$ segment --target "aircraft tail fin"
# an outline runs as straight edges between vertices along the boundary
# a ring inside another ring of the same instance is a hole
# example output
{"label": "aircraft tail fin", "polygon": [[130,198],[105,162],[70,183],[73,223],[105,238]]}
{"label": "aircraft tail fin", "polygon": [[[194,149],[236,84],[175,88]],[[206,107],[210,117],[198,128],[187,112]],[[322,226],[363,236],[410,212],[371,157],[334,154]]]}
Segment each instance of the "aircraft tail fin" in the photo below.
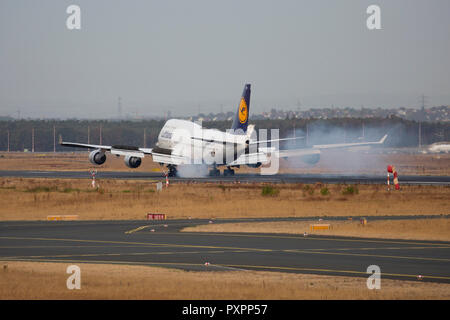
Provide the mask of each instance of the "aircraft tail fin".
{"label": "aircraft tail fin", "polygon": [[237,111],[234,117],[231,129],[232,129],[238,134],[244,134],[247,132],[249,112],[250,103],[251,85],[249,84],[245,84],[241,99],[240,100]]}

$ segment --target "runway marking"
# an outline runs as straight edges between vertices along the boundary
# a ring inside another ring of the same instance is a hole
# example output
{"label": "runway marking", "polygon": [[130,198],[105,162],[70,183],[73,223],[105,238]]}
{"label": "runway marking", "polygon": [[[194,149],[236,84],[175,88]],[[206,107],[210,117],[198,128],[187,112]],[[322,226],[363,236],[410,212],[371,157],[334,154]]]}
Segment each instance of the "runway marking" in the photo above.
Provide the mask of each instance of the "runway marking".
{"label": "runway marking", "polygon": [[[192,221],[188,222],[178,223],[170,223],[169,220],[162,220],[165,221],[158,224],[154,224],[141,226],[124,232],[125,234],[129,234],[137,232],[150,227],[159,228],[161,228],[165,226],[163,225],[167,225],[171,227],[177,227],[179,226],[190,227],[193,225],[195,226],[200,224],[201,225],[207,224],[207,222]],[[167,234],[166,231],[165,234]]]}
{"label": "runway marking", "polygon": [[123,241],[101,240],[97,240],[77,239],[55,238],[51,238],[29,237],[0,237],[0,239],[20,240],[24,240],[47,241],[62,241],[73,242],[94,243],[117,244],[133,245],[144,246],[167,246],[164,244],[153,243],[141,242]]}
{"label": "runway marking", "polygon": [[[10,237],[0,237],[0,239],[12,239],[27,240],[50,241],[58,241],[81,242],[106,243],[111,244],[129,244],[146,246],[153,247],[165,247],[194,248],[213,249],[230,250],[234,250],[256,252],[271,252],[276,251],[295,252],[296,249],[285,250],[281,249],[273,249],[251,248],[230,247],[222,246],[213,246],[191,245],[170,244],[158,243],[150,243],[128,242],[98,240],[65,239],[41,238]],[[298,251],[296,252],[303,253],[316,253],[342,255],[347,255],[376,256],[378,255],[360,254],[341,253],[325,252],[318,252],[320,248],[318,249],[313,249]],[[433,258],[408,257],[408,259],[425,260],[432,260]],[[379,255],[378,257],[401,258],[397,256],[383,256]],[[450,261],[449,259],[441,259],[435,258],[436,261]]]}
{"label": "runway marking", "polygon": [[[368,276],[366,271],[343,270],[310,268],[289,267],[277,266],[242,265],[228,264],[224,264],[222,265],[214,265],[219,266],[233,268],[248,269],[245,271],[251,271],[252,269],[271,270],[277,271],[281,270],[288,271],[300,271],[318,273],[316,272],[325,273],[335,273],[359,275],[363,277]],[[164,262],[145,262],[123,261],[107,261],[101,260],[97,261],[81,260],[65,260],[65,261],[49,259],[40,259],[38,260],[33,260],[30,262],[45,262],[68,263],[104,264],[134,265],[163,266],[189,266],[202,267],[206,269],[209,267],[205,267],[204,264],[190,263]],[[383,272],[383,275],[386,276],[417,279],[417,275],[403,274],[387,273]],[[450,277],[440,276],[435,276],[422,274],[424,280],[430,279],[443,280],[450,280]],[[18,259],[10,260],[0,259],[0,261],[31,261],[26,259]]]}
{"label": "runway marking", "polygon": [[[212,246],[190,245],[169,244],[159,243],[158,244],[152,243],[128,242],[97,240],[66,239],[43,238],[8,237],[0,237],[0,239],[38,240],[39,241],[65,241],[72,242],[95,243],[120,244],[132,245],[140,245],[148,247],[162,247],[185,248],[200,248],[205,249],[228,250],[239,253],[246,252],[272,252],[276,251],[281,252],[296,252],[308,254],[318,254],[339,255],[370,256],[377,257],[377,255],[341,253],[325,252],[320,252],[309,250],[296,250],[269,249],[247,248],[230,247]],[[410,257],[386,256],[379,255],[378,257],[395,258],[415,260],[444,261],[449,261],[449,259],[441,259]],[[65,255],[66,257],[83,256],[83,254],[79,255]],[[127,255],[125,254],[108,254],[111,255]],[[100,254],[92,254],[89,256],[97,256]],[[204,250],[203,254],[207,254],[209,252]],[[240,266],[229,265],[225,266],[238,267]],[[40,257],[49,257],[47,255]],[[0,258],[0,259],[4,260],[7,258]],[[14,260],[14,257],[9,258]],[[448,279],[444,277],[443,279]]]}
{"label": "runway marking", "polygon": [[352,256],[361,256],[374,257],[381,258],[402,259],[416,260],[435,261],[439,261],[450,262],[450,259],[438,258],[413,257],[398,256],[380,255],[369,254],[353,253],[346,253],[330,252],[326,252],[322,251],[318,252],[310,250],[302,250],[293,249],[289,250],[282,250],[285,252],[301,253],[310,254],[320,254],[331,255]]}
{"label": "runway marking", "polygon": [[128,245],[108,246],[104,245],[100,246],[92,245],[62,245],[58,246],[58,245],[39,246],[35,245],[37,246],[0,246],[0,249],[23,249],[44,248],[128,248],[141,247],[143,246],[135,245]]}
{"label": "runway marking", "polygon": [[239,253],[245,252],[247,251],[236,250],[222,251],[224,250],[219,251],[182,251],[160,252],[151,252],[117,253],[99,253],[79,254],[57,255],[49,255],[29,256],[23,255],[19,256],[15,256],[1,257],[1,259],[29,259],[50,258],[61,258],[80,257],[84,257],[107,256],[132,256],[155,255],[165,255],[188,254],[214,254],[230,252]]}
{"label": "runway marking", "polygon": [[[241,265],[227,265],[225,266],[234,267],[247,268],[270,269],[274,269],[296,271],[311,271],[318,272],[339,273],[343,273],[358,274],[362,275],[367,276],[367,272],[365,271],[340,270],[326,269],[301,268],[293,267],[289,267],[267,266],[263,266]],[[381,276],[405,277],[409,277],[412,278],[417,279],[417,275],[401,274],[388,273],[383,272]],[[422,275],[424,279],[426,278],[435,279],[450,280],[450,277],[438,276]]]}
{"label": "runway marking", "polygon": [[137,232],[146,228],[150,227],[148,224],[147,226],[143,226],[130,230],[125,232],[125,234],[130,234],[136,232]]}
{"label": "runway marking", "polygon": [[[41,258],[52,257],[56,258],[73,257],[113,256],[142,255],[188,254],[193,254],[226,253],[242,253],[250,251],[237,248],[235,249],[230,249],[218,251],[181,251],[159,252],[130,253],[92,253],[86,254],[82,253],[78,254],[62,255],[50,255],[28,256],[25,255],[2,257],[3,259],[16,258]],[[349,256],[361,256],[385,258],[398,259],[403,259],[433,261],[441,261],[448,262],[450,259],[438,258],[411,257],[399,256],[377,255],[370,254],[350,253],[328,252],[323,252],[327,249],[308,249],[304,250],[296,249],[288,249],[284,250],[270,250],[273,251],[277,251],[293,253],[316,254],[338,255]],[[84,246],[79,246],[80,248],[84,248]],[[104,246],[100,247],[104,249]],[[333,250],[339,250],[338,248]],[[350,250],[349,248],[344,250]]]}
{"label": "runway marking", "polygon": [[[145,243],[146,246],[167,247],[192,248],[215,249],[228,250],[232,252],[275,252],[273,251],[285,252],[309,254],[340,255],[345,256],[360,256],[384,258],[397,259],[422,260],[425,261],[441,261],[448,262],[450,259],[415,257],[392,256],[355,253],[350,253],[328,252],[311,249],[307,250],[293,249],[268,249],[246,248],[232,247],[210,246],[189,245],[169,244],[157,244]],[[127,255],[126,253],[119,254],[115,253],[108,254],[81,254],[63,255],[23,256],[15,256],[18,257],[33,257],[37,258],[48,257],[58,257],[89,256],[112,255]],[[77,241],[82,241],[97,242],[94,240],[85,240],[63,239],[50,239],[40,238],[37,240]],[[151,253],[141,253],[146,255],[157,254],[153,252]],[[37,238],[22,238],[28,240]],[[203,251],[203,253],[208,253],[208,251]],[[128,253],[128,255],[134,255],[132,253]],[[98,241],[102,243],[106,241]],[[1,238],[9,238],[7,237],[0,237]],[[183,252],[179,252],[181,255]],[[13,256],[8,258],[14,258]]]}
{"label": "runway marking", "polygon": [[44,259],[22,259],[22,258],[6,260],[7,259],[0,258],[0,261],[17,261],[40,262],[44,262],[67,263],[75,263],[98,264],[111,264],[116,265],[114,264],[131,265],[162,265],[185,266],[204,266],[203,264],[191,263],[180,263],[174,262],[170,263],[160,262],[162,263],[152,262],[146,262],[124,261],[120,261],[98,260],[66,260]]}
{"label": "runway marking", "polygon": [[305,240],[333,241],[346,242],[359,242],[378,243],[401,244],[415,245],[430,246],[430,247],[437,246],[442,246],[450,248],[450,244],[440,243],[413,242],[409,242],[413,240],[396,241],[402,239],[392,239],[394,240],[382,239],[379,240],[362,238],[348,239],[330,238],[320,237],[316,237],[309,235],[305,237],[301,234],[294,236],[279,235],[253,234],[243,234],[219,232],[218,233],[204,232],[182,232],[164,232],[164,234],[177,235],[193,235],[216,236],[241,237],[260,238],[292,239]]}
{"label": "runway marking", "polygon": [[106,243],[121,244],[141,244],[142,246],[146,246],[153,247],[151,246],[162,247],[169,247],[192,248],[217,249],[249,251],[264,252],[278,251],[280,250],[253,248],[241,248],[237,247],[215,246],[193,245],[170,244],[160,243],[151,243],[129,242],[114,241],[98,240],[86,240],[78,239],[44,238],[37,238],[29,237],[31,238],[21,237],[0,237],[0,239],[7,239],[26,240],[49,241],[57,241],[80,242]]}
{"label": "runway marking", "polygon": [[234,271],[238,271],[251,272],[251,270],[239,268],[233,267],[222,265],[214,264],[210,264],[209,267],[212,267],[226,269]]}
{"label": "runway marking", "polygon": [[322,251],[328,250],[337,251],[363,251],[368,250],[366,251],[373,250],[409,250],[430,249],[449,249],[449,247],[428,246],[426,247],[379,247],[353,248],[319,248],[303,249],[301,250]]}

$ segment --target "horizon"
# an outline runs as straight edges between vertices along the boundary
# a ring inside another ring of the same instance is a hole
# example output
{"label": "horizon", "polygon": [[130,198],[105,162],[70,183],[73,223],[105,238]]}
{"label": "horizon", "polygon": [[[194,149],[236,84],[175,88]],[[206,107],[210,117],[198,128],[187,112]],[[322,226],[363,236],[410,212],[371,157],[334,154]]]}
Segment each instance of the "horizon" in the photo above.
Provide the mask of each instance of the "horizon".
{"label": "horizon", "polygon": [[[404,115],[399,115],[398,111],[411,111],[419,113],[423,107],[415,108],[411,107],[385,108],[380,107],[374,108],[370,108],[362,107],[358,108],[346,107],[337,107],[331,106],[319,108],[315,107],[298,109],[277,109],[273,108],[267,111],[262,111],[257,113],[250,111],[249,119],[258,120],[262,120],[259,117],[274,113],[282,113],[287,116],[297,119],[307,119],[358,118],[362,119],[377,118],[384,118],[385,116],[363,115],[340,116],[332,115],[316,117],[314,116],[302,117],[302,113],[307,113],[321,111],[339,111],[350,110],[354,112],[363,111],[374,112],[380,110],[387,112],[386,116],[394,116],[408,120],[416,120],[414,119],[409,119]],[[130,121],[165,120],[177,118],[184,119],[207,118],[211,115],[216,116],[222,115],[229,116],[230,119],[218,119],[217,121],[231,121],[231,117],[235,114],[236,110],[213,112],[215,110],[210,110],[210,112],[191,114],[183,116],[174,114],[173,116],[170,111],[161,116],[151,116],[127,114],[122,114],[122,118],[117,115],[113,115],[109,118],[105,117],[93,118],[71,117],[28,117],[22,116],[19,118],[12,116],[0,114],[0,121],[70,121],[74,120],[85,121]],[[444,108],[450,110],[450,105],[441,105],[439,106],[423,106],[425,111],[429,111]],[[450,116],[446,113],[446,118],[442,120],[431,120],[431,122],[440,121],[446,122],[450,121]],[[274,118],[264,118],[270,120],[274,120]],[[217,120],[204,120],[207,121],[215,121]],[[396,111],[398,113],[391,113]],[[422,121],[428,121],[426,119]]]}

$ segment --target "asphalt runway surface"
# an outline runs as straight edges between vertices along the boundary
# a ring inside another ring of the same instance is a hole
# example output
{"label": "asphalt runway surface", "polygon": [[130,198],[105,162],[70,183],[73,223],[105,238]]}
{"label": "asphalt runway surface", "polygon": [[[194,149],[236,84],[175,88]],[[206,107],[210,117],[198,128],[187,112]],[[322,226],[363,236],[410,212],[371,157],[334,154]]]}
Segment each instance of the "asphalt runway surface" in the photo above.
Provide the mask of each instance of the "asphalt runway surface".
{"label": "asphalt runway surface", "polygon": [[[233,270],[290,272],[294,273],[351,276],[368,278],[367,269],[370,265],[380,266],[382,278],[419,281],[417,275],[423,276],[423,281],[450,283],[450,242],[368,239],[343,237],[277,234],[217,233],[179,232],[184,227],[212,223],[306,220],[306,218],[201,220],[127,221],[44,221],[24,222],[20,221],[0,222],[0,261],[30,261],[76,263],[99,263],[155,266],[200,271],[229,271]],[[415,217],[374,217],[370,219],[409,219]],[[348,219],[346,217],[332,219]]]}
{"label": "asphalt runway surface", "polygon": [[[327,174],[282,174],[270,175],[248,174],[237,174],[233,176],[229,176],[193,178],[185,178],[171,177],[170,182],[210,182],[231,183],[236,182],[247,183],[259,182],[280,183],[315,183],[317,182],[335,184],[334,183],[359,184],[386,184],[386,175],[349,175]],[[44,178],[91,178],[91,174],[86,171],[0,171],[0,177]],[[96,175],[96,179],[145,179],[154,180],[165,178],[161,172],[131,172],[109,171],[98,171]],[[403,175],[399,177],[400,185],[450,185],[450,176],[435,176]]]}

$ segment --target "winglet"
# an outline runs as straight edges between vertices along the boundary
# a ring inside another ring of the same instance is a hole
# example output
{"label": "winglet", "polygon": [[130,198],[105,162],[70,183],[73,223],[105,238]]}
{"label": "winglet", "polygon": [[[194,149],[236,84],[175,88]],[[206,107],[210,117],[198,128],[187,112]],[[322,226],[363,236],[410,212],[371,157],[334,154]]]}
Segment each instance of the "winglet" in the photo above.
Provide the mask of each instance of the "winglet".
{"label": "winglet", "polygon": [[63,141],[62,139],[62,135],[60,133],[59,138],[59,144],[61,145]]}
{"label": "winglet", "polygon": [[388,135],[386,133],[381,140],[378,142],[381,144],[383,144],[386,139]]}

